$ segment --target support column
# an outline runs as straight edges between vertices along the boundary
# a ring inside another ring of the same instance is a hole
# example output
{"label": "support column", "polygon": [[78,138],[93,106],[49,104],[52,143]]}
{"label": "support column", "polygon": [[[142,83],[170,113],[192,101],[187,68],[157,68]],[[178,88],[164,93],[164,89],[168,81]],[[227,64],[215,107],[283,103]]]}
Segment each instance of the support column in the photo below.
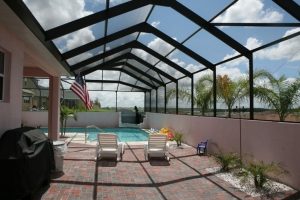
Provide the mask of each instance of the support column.
{"label": "support column", "polygon": [[215,69],[213,71],[213,116],[216,117],[217,113],[217,82],[216,78],[217,80],[216,73],[216,66]]}
{"label": "support column", "polygon": [[158,111],[158,89],[156,89],[156,114]]}
{"label": "support column", "polygon": [[192,75],[191,80],[191,115],[194,115],[194,75]]}
{"label": "support column", "polygon": [[250,118],[251,120],[254,119],[254,95],[253,91],[254,86],[253,79],[253,55],[252,52],[249,58],[249,91],[250,107]]}
{"label": "support column", "polygon": [[146,106],[146,92],[144,90],[144,111],[145,113],[149,111],[148,110]]}
{"label": "support column", "polygon": [[178,85],[178,79],[176,82],[176,114],[178,114],[178,95],[179,97],[178,90],[179,90]]}
{"label": "support column", "polygon": [[149,96],[150,104],[150,108],[149,106],[150,111],[148,112],[152,112],[152,97],[151,99],[152,95],[151,92],[152,94],[152,90],[148,93],[150,93],[150,98]]}
{"label": "support column", "polygon": [[166,85],[164,85],[164,113],[167,113],[167,92]]}
{"label": "support column", "polygon": [[116,109],[115,107],[116,111],[117,113],[118,111],[118,106],[117,102],[118,100],[117,96],[118,92],[116,90],[116,105],[115,103]]}
{"label": "support column", "polygon": [[50,76],[49,81],[49,98],[48,117],[48,137],[53,140],[58,140],[59,136],[60,118],[60,77],[56,77]]}

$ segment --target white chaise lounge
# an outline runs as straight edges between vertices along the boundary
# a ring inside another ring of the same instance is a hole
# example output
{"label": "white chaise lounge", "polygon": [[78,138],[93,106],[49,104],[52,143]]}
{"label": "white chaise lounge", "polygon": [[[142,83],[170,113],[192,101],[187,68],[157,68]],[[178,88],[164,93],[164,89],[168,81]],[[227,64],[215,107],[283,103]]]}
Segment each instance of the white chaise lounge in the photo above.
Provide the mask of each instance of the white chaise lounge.
{"label": "white chaise lounge", "polygon": [[118,142],[118,138],[116,134],[112,133],[100,133],[102,134],[98,134],[98,141],[96,149],[96,159],[106,157],[116,157],[118,161],[121,160],[124,153],[124,143],[122,142]]}
{"label": "white chaise lounge", "polygon": [[168,153],[167,140],[167,136],[162,134],[150,134],[149,137],[148,142],[145,146],[144,149],[145,159],[148,160],[148,158],[155,157],[164,157],[168,160],[169,160]]}

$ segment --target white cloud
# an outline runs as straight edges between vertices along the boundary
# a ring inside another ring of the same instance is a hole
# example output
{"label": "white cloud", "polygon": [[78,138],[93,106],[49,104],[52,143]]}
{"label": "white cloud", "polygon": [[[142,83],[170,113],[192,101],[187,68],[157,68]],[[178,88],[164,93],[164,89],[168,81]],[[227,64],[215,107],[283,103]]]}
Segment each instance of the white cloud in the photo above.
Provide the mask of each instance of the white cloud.
{"label": "white cloud", "polygon": [[[85,76],[87,80],[88,79],[93,79],[91,80],[96,79],[102,79],[102,71],[101,70],[97,70],[93,72],[89,74],[88,74]],[[90,89],[89,87],[88,89]]]}
{"label": "white cloud", "polygon": [[[74,20],[85,16],[93,13],[93,12],[85,10],[85,0],[66,0],[62,1],[58,0],[45,1],[35,0],[24,0],[26,4],[37,19],[43,28],[47,30],[52,28]],[[92,27],[87,27],[77,31],[61,37],[54,40],[54,42],[59,48],[60,52],[65,52],[87,43],[96,39],[91,28]],[[92,56],[92,53],[83,53],[79,55],[68,60],[71,65],[83,60]]]}
{"label": "white cloud", "polygon": [[37,79],[38,83],[38,85],[44,87],[48,88],[49,86],[49,79]]}
{"label": "white cloud", "polygon": [[[249,49],[253,49],[262,45],[262,41],[260,41],[257,39],[253,37],[249,37],[251,38],[248,38],[245,45],[244,46]],[[240,57],[224,64],[225,65],[228,67],[235,67],[245,63],[249,60],[244,57]],[[240,54],[238,52],[234,51],[235,52],[231,54],[227,54],[223,59],[224,60],[231,58]]]}
{"label": "white cloud", "polygon": [[158,59],[144,51],[140,49],[133,49],[132,52],[134,54],[141,58],[147,62],[148,62],[153,65],[154,64],[158,61]]}
{"label": "white cloud", "polygon": [[233,80],[237,80],[241,78],[242,77],[247,77],[247,73],[243,72],[245,73],[241,72],[241,70],[239,68],[235,67],[234,68],[222,65],[221,66],[217,66],[217,75],[223,75],[221,76],[227,75]]}
{"label": "white cloud", "polygon": [[92,30],[89,29],[91,28],[85,28],[70,34],[66,36],[66,47],[64,47],[68,50],[70,50],[74,48],[78,47],[82,45],[90,42],[94,40],[95,40],[95,36],[93,34]]}
{"label": "white cloud", "polygon": [[161,21],[154,21],[151,23],[151,27],[152,26],[156,28],[159,26],[160,22]]}
{"label": "white cloud", "polygon": [[[161,21],[153,21],[150,25],[156,28],[159,26],[160,22]],[[149,34],[150,33],[142,32],[139,34],[142,36]]]}
{"label": "white cloud", "polygon": [[81,54],[80,54],[67,60],[67,62],[71,65],[75,64],[89,58],[93,56],[93,54],[86,52]]}
{"label": "white cloud", "polygon": [[[290,62],[296,61],[300,61],[300,35],[296,37],[288,40],[266,49],[257,52],[255,55],[258,58],[262,59],[277,60],[286,59]],[[287,30],[283,37],[287,36],[289,35],[300,31],[300,28],[296,28],[289,30]]]}
{"label": "white cloud", "polygon": [[83,0],[62,0],[64,1],[58,0],[45,1],[35,0],[24,0],[24,1],[26,5],[30,10],[39,22],[43,28],[47,30],[60,25],[88,15],[92,14],[93,12],[85,10],[85,1]]}
{"label": "white cloud", "polygon": [[[155,38],[155,39],[151,41],[146,45],[150,48],[158,52],[162,52],[162,55],[165,55],[172,50],[173,50],[174,47],[160,38]],[[175,51],[169,55],[168,58],[169,59],[178,65],[192,72],[196,71],[204,67],[200,64],[198,65],[193,64],[189,63],[186,63],[178,58],[177,56],[176,58],[176,51]],[[184,76],[182,73],[170,66],[163,62],[160,62],[160,63],[156,65],[156,67],[165,72],[176,78],[178,78]],[[133,53],[144,60],[152,64],[156,64],[159,60],[155,57],[152,56],[146,52],[142,50],[138,49],[133,49]]]}
{"label": "white cloud", "polygon": [[163,40],[159,38],[155,38],[155,39],[150,42],[149,42],[147,46],[157,52],[161,52],[164,55],[170,52],[174,47],[168,43]]}
{"label": "white cloud", "polygon": [[[126,107],[133,108],[135,105],[139,107],[143,107],[144,105],[144,93],[142,92],[121,92],[119,93],[118,94],[118,107]],[[116,101],[115,103],[116,97],[116,93],[115,92],[95,91],[91,91],[89,92],[91,100],[96,100],[94,99],[98,98],[100,102],[102,107],[115,107],[116,105]]]}
{"label": "white cloud", "polygon": [[[300,61],[300,36],[297,36],[297,37],[290,39],[273,46],[269,48],[264,49],[254,53],[255,58],[260,59],[276,60],[287,59],[289,62]],[[263,41],[259,41],[259,40],[253,37],[251,37],[247,39],[245,47],[249,49],[254,49],[258,47],[263,45]],[[242,57],[239,58],[225,64],[226,65],[231,67],[238,66],[249,61],[246,58]],[[287,31],[286,31],[282,37],[285,37],[292,34],[300,31],[300,28],[295,28]],[[227,54],[223,59],[224,60],[240,54],[235,51],[235,52],[231,54]]]}
{"label": "white cloud", "polygon": [[229,22],[281,22],[283,19],[283,15],[277,11],[269,9],[264,9],[264,4],[262,0],[240,0],[232,6],[222,15],[218,17],[213,21],[216,22],[224,22],[222,23]]}

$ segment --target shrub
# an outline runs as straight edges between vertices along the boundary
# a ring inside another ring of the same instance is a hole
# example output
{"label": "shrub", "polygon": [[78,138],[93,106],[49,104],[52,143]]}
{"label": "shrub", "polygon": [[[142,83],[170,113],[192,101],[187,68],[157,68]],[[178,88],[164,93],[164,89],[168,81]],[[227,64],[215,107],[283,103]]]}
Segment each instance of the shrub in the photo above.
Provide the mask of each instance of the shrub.
{"label": "shrub", "polygon": [[177,131],[175,131],[174,139],[176,142],[178,147],[179,145],[180,147],[182,140],[183,134]]}
{"label": "shrub", "polygon": [[240,159],[235,153],[222,153],[214,156],[216,161],[221,165],[221,167],[220,171],[225,172],[230,171],[230,169],[238,167],[241,164]]}
{"label": "shrub", "polygon": [[245,169],[241,174],[242,178],[242,182],[248,182],[252,179],[257,190],[258,189],[263,189],[268,180],[268,178],[267,180],[268,174],[272,173],[278,175],[282,175],[280,174],[288,173],[282,169],[279,165],[272,162],[271,164],[267,164],[262,161],[257,162],[253,161],[252,161],[245,165],[244,168]]}

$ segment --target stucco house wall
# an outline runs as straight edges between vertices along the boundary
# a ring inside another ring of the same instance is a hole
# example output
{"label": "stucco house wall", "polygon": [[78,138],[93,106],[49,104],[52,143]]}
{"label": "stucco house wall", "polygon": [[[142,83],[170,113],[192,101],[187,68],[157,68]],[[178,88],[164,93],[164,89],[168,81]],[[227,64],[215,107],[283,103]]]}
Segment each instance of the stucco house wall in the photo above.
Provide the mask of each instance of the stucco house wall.
{"label": "stucco house wall", "polygon": [[22,88],[23,66],[24,58],[23,47],[23,43],[16,39],[12,33],[9,33],[0,23],[0,47],[5,53],[5,59],[8,59],[8,67],[5,69],[9,69],[5,73],[5,78],[7,78],[7,81],[5,85],[6,88],[5,91],[9,91],[5,94],[6,96],[6,100],[0,102],[0,135],[9,129],[20,127],[21,123],[21,112]]}

